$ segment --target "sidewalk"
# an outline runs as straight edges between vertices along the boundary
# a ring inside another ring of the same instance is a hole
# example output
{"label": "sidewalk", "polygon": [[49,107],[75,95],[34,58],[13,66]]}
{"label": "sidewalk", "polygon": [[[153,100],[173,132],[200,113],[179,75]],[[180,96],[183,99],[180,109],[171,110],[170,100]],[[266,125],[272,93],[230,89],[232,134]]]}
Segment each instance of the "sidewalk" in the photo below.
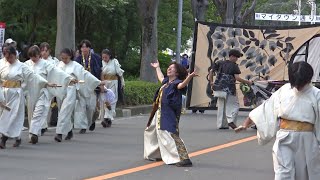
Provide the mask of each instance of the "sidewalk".
{"label": "sidewalk", "polygon": [[119,108],[116,108],[116,117],[126,117],[138,115],[144,114],[148,114],[150,113],[152,109],[152,105],[141,105],[137,106],[131,106]]}
{"label": "sidewalk", "polygon": [[[152,109],[152,105],[140,105],[138,106],[131,106],[119,108],[116,108],[116,117],[128,117],[137,115],[148,114],[150,113]],[[244,116],[244,117],[248,116],[249,112],[250,111],[239,111],[238,117],[239,116]],[[205,110],[205,114],[212,114],[216,115],[217,111],[215,110]],[[187,114],[191,113],[191,110],[187,110]],[[199,113],[198,111],[197,113]]]}

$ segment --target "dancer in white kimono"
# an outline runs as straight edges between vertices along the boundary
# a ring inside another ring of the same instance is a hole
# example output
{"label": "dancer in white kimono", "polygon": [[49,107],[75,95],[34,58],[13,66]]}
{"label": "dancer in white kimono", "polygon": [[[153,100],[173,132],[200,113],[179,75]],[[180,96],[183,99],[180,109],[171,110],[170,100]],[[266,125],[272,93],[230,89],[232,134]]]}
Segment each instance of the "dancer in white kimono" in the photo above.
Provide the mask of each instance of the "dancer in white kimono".
{"label": "dancer in white kimono", "polygon": [[121,82],[121,88],[124,88],[125,84],[123,76],[124,70],[121,69],[121,65],[119,63],[117,59],[113,58],[113,56],[110,50],[106,49],[105,48],[102,52],[102,67],[101,80],[103,81],[107,81],[107,88],[112,90],[114,93],[116,97],[115,96],[115,101],[111,106],[111,110],[103,105],[104,104],[100,102],[100,117],[102,126],[106,128],[106,127],[110,127],[112,123],[112,120],[114,120],[116,106],[118,99],[118,91],[120,91],[118,88],[118,76],[120,76]]}
{"label": "dancer in white kimono", "polygon": [[278,90],[266,101],[255,109],[251,111],[248,118],[244,121],[243,125],[237,128],[236,133],[247,128],[254,123],[256,124],[258,140],[259,144],[264,144],[268,142],[274,137],[276,138],[273,148],[273,160],[274,164],[275,180],[320,180],[320,94],[320,90],[310,84],[313,74],[313,69],[307,62],[297,62],[289,65],[289,80],[290,84],[286,84]]}
{"label": "dancer in white kimono", "polygon": [[91,108],[95,109],[96,99],[91,103],[95,106],[91,107],[86,106],[87,103],[85,101],[88,96],[94,96],[94,89],[100,85],[104,85],[104,83],[97,79],[90,73],[83,68],[79,63],[72,61],[73,57],[73,53],[71,49],[66,48],[61,51],[61,61],[58,65],[61,69],[74,78],[79,83],[71,84],[68,87],[67,94],[59,105],[59,111],[57,127],[56,132],[57,134],[55,138],[57,142],[62,142],[62,134],[68,134],[66,140],[73,138],[72,127],[72,115],[74,120],[74,128],[81,129],[87,129],[89,124],[92,123],[87,121],[91,117],[92,120],[93,113],[89,114],[87,109]]}
{"label": "dancer in white kimono", "polygon": [[71,80],[71,76],[66,73],[59,68],[45,60],[40,59],[40,50],[38,46],[31,46],[28,51],[28,55],[31,59],[25,62],[26,66],[27,64],[33,72],[39,75],[55,86],[56,84],[63,87],[44,87],[36,86],[30,91],[29,91],[27,96],[28,102],[28,117],[30,123],[30,127],[29,131],[30,135],[30,143],[35,144],[38,142],[38,138],[41,134],[42,126],[47,120],[48,113],[50,109],[51,101],[54,96],[58,97],[60,100],[64,97],[66,93],[66,89],[69,84]]}
{"label": "dancer in white kimono", "polygon": [[182,95],[186,90],[187,85],[193,77],[197,76],[195,72],[188,74],[185,68],[181,65],[174,62],[167,68],[167,77],[164,77],[159,66],[159,61],[151,64],[156,70],[158,78],[162,85],[160,89],[157,92],[154,99],[154,105],[146,128],[144,134],[144,158],[150,160],[156,160],[161,159],[167,164],[174,164],[179,167],[185,167],[192,166],[192,162],[189,158],[187,150],[182,140],[179,136],[179,125],[182,103]]}
{"label": "dancer in white kimono", "polygon": [[[44,42],[40,44],[41,58],[45,60],[49,63],[55,65],[56,65],[60,62],[59,61],[56,57],[52,57],[51,54],[52,51],[50,45],[48,44],[50,43]],[[41,132],[41,134],[44,134],[47,130],[48,126],[48,122],[51,122],[52,107],[50,105],[50,108],[48,112],[47,119],[47,120],[43,122]],[[55,98],[52,98],[51,102],[57,102],[53,99]]]}
{"label": "dancer in white kimono", "polygon": [[47,42],[43,42],[42,44],[41,42],[39,49],[40,47],[41,58],[45,60],[54,65],[56,65],[60,62],[59,61],[56,57],[52,57],[51,54],[51,50],[50,46]]}
{"label": "dancer in white kimono", "polygon": [[23,125],[25,114],[25,100],[23,90],[20,84],[24,83],[26,86],[25,88],[30,91],[36,86],[47,86],[47,81],[40,76],[35,74],[23,63],[16,59],[16,49],[12,46],[8,46],[4,53],[5,59],[0,62],[0,83],[1,81],[0,96],[1,107],[0,114],[0,132],[2,135],[0,146],[1,150],[6,147],[6,142],[9,137],[17,139],[14,145],[16,147],[21,144],[21,140],[20,136]]}

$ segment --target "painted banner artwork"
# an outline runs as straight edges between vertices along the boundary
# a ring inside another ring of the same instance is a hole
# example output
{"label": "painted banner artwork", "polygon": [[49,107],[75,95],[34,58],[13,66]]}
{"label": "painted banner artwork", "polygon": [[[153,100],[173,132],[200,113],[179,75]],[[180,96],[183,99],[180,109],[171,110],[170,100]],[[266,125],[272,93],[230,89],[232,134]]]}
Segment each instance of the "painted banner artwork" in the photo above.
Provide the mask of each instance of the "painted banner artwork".
{"label": "painted banner artwork", "polygon": [[[227,60],[229,50],[237,49],[244,55],[238,59],[237,63],[241,71],[240,77],[258,82],[264,83],[288,80],[287,68],[289,63],[297,61],[305,61],[311,64],[315,71],[313,79],[314,83],[320,81],[320,53],[319,49],[320,45],[320,26],[315,25],[288,27],[272,27],[250,26],[240,26],[201,22],[196,22],[194,37],[191,71],[196,71],[200,76],[193,79],[188,88],[187,106],[191,109],[216,109],[216,100],[208,80],[208,74],[213,62]],[[254,105],[247,105],[244,101],[244,93],[240,89],[240,83],[237,82],[236,85],[240,108],[245,109],[251,109]]]}

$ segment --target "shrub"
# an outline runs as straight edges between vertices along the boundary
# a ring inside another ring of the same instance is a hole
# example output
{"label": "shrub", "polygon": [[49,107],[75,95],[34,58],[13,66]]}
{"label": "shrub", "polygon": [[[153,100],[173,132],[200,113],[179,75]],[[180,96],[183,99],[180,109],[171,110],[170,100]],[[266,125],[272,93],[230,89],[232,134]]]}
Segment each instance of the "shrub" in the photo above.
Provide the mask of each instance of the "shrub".
{"label": "shrub", "polygon": [[126,81],[125,85],[126,84],[124,92],[125,96],[125,105],[137,105],[152,104],[154,95],[156,91],[160,86],[160,84],[158,83],[154,83],[142,81]]}

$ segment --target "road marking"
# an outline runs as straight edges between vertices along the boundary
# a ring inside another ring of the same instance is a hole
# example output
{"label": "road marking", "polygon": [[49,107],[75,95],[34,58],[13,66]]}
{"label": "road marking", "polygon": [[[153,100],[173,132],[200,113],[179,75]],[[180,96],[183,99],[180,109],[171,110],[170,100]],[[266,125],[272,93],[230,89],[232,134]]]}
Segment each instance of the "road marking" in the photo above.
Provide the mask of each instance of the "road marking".
{"label": "road marking", "polygon": [[[156,162],[141,166],[136,167],[111,173],[99,176],[86,179],[84,180],[104,180],[112,178],[129,174],[145,170],[153,168],[158,167],[164,164],[164,162],[160,161],[162,162]],[[252,136],[250,137],[249,137],[231,142],[224,144],[201,150],[194,152],[189,154],[190,157],[193,157],[208,153],[222,149],[230,147],[243,143],[251,141],[257,139],[257,137],[256,136]]]}

